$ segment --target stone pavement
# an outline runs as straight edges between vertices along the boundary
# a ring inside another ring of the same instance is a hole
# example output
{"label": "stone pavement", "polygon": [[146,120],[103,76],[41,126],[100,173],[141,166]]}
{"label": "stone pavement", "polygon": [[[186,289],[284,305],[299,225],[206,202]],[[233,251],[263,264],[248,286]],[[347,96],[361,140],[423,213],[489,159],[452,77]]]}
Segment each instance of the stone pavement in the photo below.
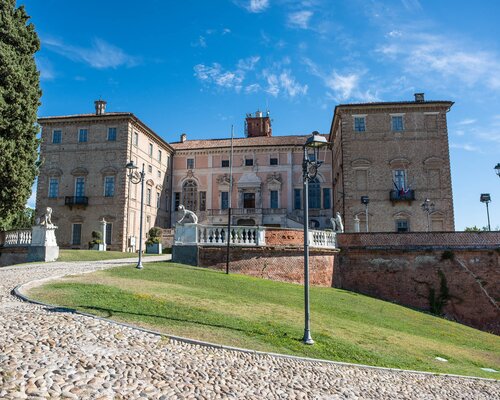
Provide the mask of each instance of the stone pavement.
{"label": "stone pavement", "polygon": [[54,398],[81,399],[218,399],[238,398],[253,399],[431,399],[443,398],[456,399],[500,399],[500,382],[469,378],[438,376],[428,374],[377,369],[348,365],[306,361],[209,347],[161,338],[152,334],[89,317],[46,308],[20,301],[9,293],[16,285],[36,279],[108,268],[123,264],[131,260],[110,260],[112,261],[39,264],[0,268],[0,399],[31,399]]}

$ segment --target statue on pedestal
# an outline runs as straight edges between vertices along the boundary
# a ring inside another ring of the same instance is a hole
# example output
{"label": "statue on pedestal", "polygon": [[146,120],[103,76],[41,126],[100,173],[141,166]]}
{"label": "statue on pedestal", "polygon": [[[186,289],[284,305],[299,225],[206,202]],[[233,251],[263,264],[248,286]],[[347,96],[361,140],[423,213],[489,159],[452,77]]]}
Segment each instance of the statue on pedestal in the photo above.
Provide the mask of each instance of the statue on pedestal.
{"label": "statue on pedestal", "polygon": [[183,212],[182,218],[176,223],[183,225],[188,217],[191,217],[192,221],[192,223],[197,224],[198,222],[198,218],[194,212],[186,209],[183,205],[179,205],[178,208],[179,211]]}
{"label": "statue on pedestal", "polygon": [[331,218],[330,221],[331,221],[334,232],[338,233],[342,233],[344,232],[344,228],[341,216],[339,212],[337,212],[335,218]]}

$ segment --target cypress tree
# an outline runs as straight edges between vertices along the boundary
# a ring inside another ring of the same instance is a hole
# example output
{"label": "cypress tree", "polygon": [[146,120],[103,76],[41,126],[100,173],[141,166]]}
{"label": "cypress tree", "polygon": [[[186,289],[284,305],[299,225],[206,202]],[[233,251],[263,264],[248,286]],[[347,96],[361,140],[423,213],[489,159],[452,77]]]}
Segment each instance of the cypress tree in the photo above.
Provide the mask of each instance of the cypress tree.
{"label": "cypress tree", "polygon": [[39,84],[39,74],[36,67],[34,55],[40,48],[40,43],[33,24],[28,23],[29,18],[23,6],[16,8],[15,0],[1,0],[0,5],[0,224],[22,211],[31,193],[31,188],[38,170],[37,158],[38,140],[36,136],[38,131],[36,124],[38,107],[40,103],[41,92]]}

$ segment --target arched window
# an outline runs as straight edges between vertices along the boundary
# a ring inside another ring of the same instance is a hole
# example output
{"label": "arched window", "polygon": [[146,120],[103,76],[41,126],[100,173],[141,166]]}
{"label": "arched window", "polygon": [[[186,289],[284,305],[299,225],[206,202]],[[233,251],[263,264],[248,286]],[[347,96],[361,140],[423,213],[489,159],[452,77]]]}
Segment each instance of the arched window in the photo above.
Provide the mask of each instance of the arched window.
{"label": "arched window", "polygon": [[198,199],[197,184],[195,180],[189,179],[184,182],[182,189],[182,203],[186,209],[193,211],[197,211],[197,197]]}
{"label": "arched window", "polygon": [[309,194],[308,198],[309,206],[310,209],[320,209],[321,207],[321,191],[320,184],[317,178],[312,179],[314,180],[309,181]]}

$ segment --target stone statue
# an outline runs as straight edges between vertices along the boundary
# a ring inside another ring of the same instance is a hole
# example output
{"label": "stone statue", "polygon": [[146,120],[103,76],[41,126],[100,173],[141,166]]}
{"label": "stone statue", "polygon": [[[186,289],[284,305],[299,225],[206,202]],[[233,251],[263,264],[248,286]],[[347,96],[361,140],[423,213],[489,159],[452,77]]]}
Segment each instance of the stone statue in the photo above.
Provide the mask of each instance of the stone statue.
{"label": "stone statue", "polygon": [[342,233],[344,232],[344,228],[341,216],[339,212],[337,212],[335,218],[331,218],[330,221],[331,221],[334,232],[338,233]]}
{"label": "stone statue", "polygon": [[51,220],[52,213],[52,209],[51,207],[47,207],[46,210],[46,212],[40,217],[36,219],[36,224],[39,225],[44,225],[47,227],[54,227],[54,226]]}
{"label": "stone statue", "polygon": [[179,211],[183,212],[182,218],[176,223],[183,225],[185,222],[184,220],[189,216],[191,217],[192,221],[192,223],[197,224],[198,222],[198,218],[195,213],[191,211],[186,209],[183,205],[179,205],[178,208]]}

